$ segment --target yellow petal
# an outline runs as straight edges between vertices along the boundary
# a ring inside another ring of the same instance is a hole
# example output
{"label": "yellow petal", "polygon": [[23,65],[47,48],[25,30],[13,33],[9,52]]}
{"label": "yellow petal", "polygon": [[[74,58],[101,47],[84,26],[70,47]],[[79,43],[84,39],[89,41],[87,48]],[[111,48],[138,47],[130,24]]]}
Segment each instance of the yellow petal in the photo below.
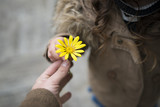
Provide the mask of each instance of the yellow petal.
{"label": "yellow petal", "polygon": [[67,60],[69,56],[69,54],[68,52],[65,56],[65,60]]}
{"label": "yellow petal", "polygon": [[71,57],[76,61],[77,61],[77,57],[73,54],[71,54]]}
{"label": "yellow petal", "polygon": [[74,39],[73,44],[74,45],[78,42],[79,38],[79,36],[78,36]]}
{"label": "yellow petal", "polygon": [[77,53],[74,52],[74,56],[75,54],[76,56],[81,57],[81,54]]}
{"label": "yellow petal", "polygon": [[62,49],[58,49],[57,51],[56,49],[56,53],[64,52],[66,50]]}
{"label": "yellow petal", "polygon": [[66,49],[61,45],[55,45],[55,47],[62,49]]}
{"label": "yellow petal", "polygon": [[62,40],[58,39],[58,41],[62,46],[66,47],[66,46]]}
{"label": "yellow petal", "polygon": [[82,41],[80,41],[76,43],[75,42],[74,46],[79,45],[83,44],[82,43]]}
{"label": "yellow petal", "polygon": [[68,46],[68,42],[67,38],[64,37],[64,41],[66,45],[67,46]]}
{"label": "yellow petal", "polygon": [[84,53],[84,50],[77,50],[74,52],[79,53]]}
{"label": "yellow petal", "polygon": [[64,52],[60,54],[59,57],[63,57],[66,53],[67,52]]}
{"label": "yellow petal", "polygon": [[73,40],[73,36],[71,35],[70,34],[69,41],[69,45],[71,46]]}
{"label": "yellow petal", "polygon": [[87,44],[82,44],[80,45],[78,47],[78,44],[75,48],[75,49],[79,49],[85,47],[86,45]]}

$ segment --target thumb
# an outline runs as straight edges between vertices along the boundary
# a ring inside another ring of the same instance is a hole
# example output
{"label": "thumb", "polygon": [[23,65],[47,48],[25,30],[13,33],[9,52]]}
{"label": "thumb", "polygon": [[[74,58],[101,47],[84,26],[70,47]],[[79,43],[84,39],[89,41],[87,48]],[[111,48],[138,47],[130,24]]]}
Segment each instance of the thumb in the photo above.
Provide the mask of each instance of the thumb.
{"label": "thumb", "polygon": [[62,78],[66,78],[64,77],[68,74],[71,64],[68,60],[64,61],[63,61],[61,65],[57,71],[56,71],[54,75],[52,75],[50,79],[51,79],[51,81],[57,84],[61,84],[59,83],[64,79]]}
{"label": "thumb", "polygon": [[60,99],[62,104],[63,104],[71,98],[71,93],[69,92],[65,93]]}

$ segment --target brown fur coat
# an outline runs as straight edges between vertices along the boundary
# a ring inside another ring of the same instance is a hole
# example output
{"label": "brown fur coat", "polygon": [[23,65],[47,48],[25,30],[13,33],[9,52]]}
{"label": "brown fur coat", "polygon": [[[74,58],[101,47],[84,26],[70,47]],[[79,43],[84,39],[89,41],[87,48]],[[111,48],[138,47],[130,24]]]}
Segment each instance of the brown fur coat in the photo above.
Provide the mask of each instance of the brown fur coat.
{"label": "brown fur coat", "polygon": [[[117,8],[111,10],[110,14],[112,19],[109,23],[110,26],[104,30],[104,34],[108,35],[108,39],[105,42],[103,48],[95,52],[99,46],[99,41],[97,41],[97,37],[92,35],[91,30],[95,20],[95,14],[87,10],[82,4],[81,0],[58,0],[56,8],[56,12],[54,16],[54,21],[53,25],[56,29],[56,34],[66,33],[71,34],[76,36],[79,35],[82,40],[89,46],[91,47],[91,52],[89,60],[89,65],[90,69],[89,74],[90,83],[94,93],[103,105],[107,107],[152,107],[156,104],[160,94],[160,52],[159,48],[160,44],[160,39],[152,40],[143,42],[145,43],[140,47],[144,47],[150,50],[150,52],[154,54],[154,58],[153,55],[148,55],[146,60],[142,63],[142,56],[143,56],[140,52],[139,48],[134,40],[135,35],[131,34],[123,20],[119,11]],[[146,29],[145,35],[150,35],[159,34],[156,32],[160,32],[160,21],[155,22],[151,26]],[[155,65],[151,73],[150,71],[153,65]],[[157,60],[155,61],[155,56]]]}

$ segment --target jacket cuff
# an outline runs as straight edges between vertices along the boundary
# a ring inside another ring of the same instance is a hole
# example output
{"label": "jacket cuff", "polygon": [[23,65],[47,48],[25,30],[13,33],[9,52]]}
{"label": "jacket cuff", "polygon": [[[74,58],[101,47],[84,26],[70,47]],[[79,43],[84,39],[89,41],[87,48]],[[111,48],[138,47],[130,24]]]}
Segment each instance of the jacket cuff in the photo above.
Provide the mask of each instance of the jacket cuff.
{"label": "jacket cuff", "polygon": [[40,88],[42,89],[37,89],[30,91],[27,95],[25,99],[20,106],[21,107],[60,107],[60,105],[57,100],[55,96],[49,91],[45,89],[44,89]]}
{"label": "jacket cuff", "polygon": [[63,37],[70,38],[68,37],[72,34],[66,33],[60,33],[55,36],[56,37]]}
{"label": "jacket cuff", "polygon": [[[48,49],[49,43],[48,43],[45,53],[43,55],[46,59],[48,62],[52,63],[52,62],[48,56]],[[69,38],[69,35],[71,34],[67,33],[62,33],[58,34],[54,37],[64,37]]]}

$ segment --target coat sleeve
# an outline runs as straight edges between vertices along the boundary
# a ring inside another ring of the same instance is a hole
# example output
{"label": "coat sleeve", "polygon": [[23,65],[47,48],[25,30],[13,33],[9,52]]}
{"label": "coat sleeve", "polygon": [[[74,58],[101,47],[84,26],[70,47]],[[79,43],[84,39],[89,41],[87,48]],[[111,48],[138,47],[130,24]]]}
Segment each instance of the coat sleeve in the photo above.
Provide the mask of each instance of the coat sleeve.
{"label": "coat sleeve", "polygon": [[72,35],[75,36],[80,36],[80,39],[87,44],[86,37],[89,37],[91,34],[91,29],[90,24],[91,22],[89,18],[87,17],[86,12],[84,6],[82,2],[82,0],[58,0],[55,10],[55,13],[53,17],[53,27],[55,30],[55,34],[67,33]]}
{"label": "coat sleeve", "polygon": [[[87,11],[86,11],[88,7],[83,4],[82,0],[58,0],[54,11],[53,21],[52,25],[53,33],[54,37],[56,35],[63,36],[65,35],[62,34],[68,34],[66,36],[72,35],[75,36],[79,36],[82,41],[87,45],[85,48],[86,50],[88,47],[89,46],[94,47],[98,47],[96,38],[92,36],[92,28],[94,24],[94,19],[91,14]],[[51,62],[48,57],[47,54],[48,50],[46,48],[46,51],[44,55],[49,62]],[[90,8],[89,8],[90,10],[92,9]],[[88,2],[87,4],[89,4]]]}
{"label": "coat sleeve", "polygon": [[25,99],[21,104],[20,107],[60,107],[60,105],[57,100],[55,96],[49,91],[45,89],[37,89],[30,91],[27,95]]}

